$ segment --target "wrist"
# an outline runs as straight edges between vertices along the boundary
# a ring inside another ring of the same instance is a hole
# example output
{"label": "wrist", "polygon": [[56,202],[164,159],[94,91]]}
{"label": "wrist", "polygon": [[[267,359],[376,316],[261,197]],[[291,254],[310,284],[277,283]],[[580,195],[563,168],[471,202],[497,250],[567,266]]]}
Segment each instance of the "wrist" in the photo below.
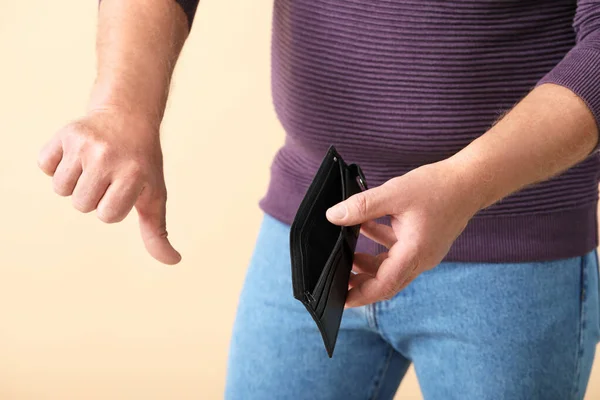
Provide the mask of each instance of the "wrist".
{"label": "wrist", "polygon": [[98,78],[93,86],[89,100],[87,109],[89,113],[100,111],[107,111],[124,114],[136,119],[142,120],[158,128],[161,124],[164,113],[166,102],[166,94],[160,94],[160,90],[144,87],[140,87],[132,82],[126,83],[115,80],[103,79]]}
{"label": "wrist", "polygon": [[473,215],[497,201],[498,193],[498,189],[494,184],[494,173],[489,168],[484,159],[477,157],[472,157],[466,154],[458,154],[437,163],[439,167],[444,169],[449,189],[458,194],[459,201],[469,215]]}
{"label": "wrist", "polygon": [[115,133],[119,135],[124,135],[135,141],[148,141],[152,142],[160,140],[160,123],[146,115],[133,113],[126,109],[114,104],[103,103],[93,107],[89,107],[87,111],[87,118],[95,124],[99,131]]}

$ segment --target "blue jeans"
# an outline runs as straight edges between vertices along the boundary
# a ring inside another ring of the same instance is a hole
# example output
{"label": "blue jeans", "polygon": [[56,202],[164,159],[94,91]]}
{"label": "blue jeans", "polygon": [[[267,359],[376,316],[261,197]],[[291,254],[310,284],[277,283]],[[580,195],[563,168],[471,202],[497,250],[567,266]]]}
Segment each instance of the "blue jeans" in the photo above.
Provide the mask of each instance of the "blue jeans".
{"label": "blue jeans", "polygon": [[289,226],[265,215],[240,300],[230,348],[225,398],[247,400],[392,399],[403,376],[412,361],[425,399],[432,400],[538,399],[545,400],[583,399],[592,364],[599,333],[598,265],[595,251],[581,257],[547,262],[498,264],[445,262],[423,274],[391,300],[345,311],[333,359],[328,358],[315,324],[300,302],[292,297],[289,252]]}

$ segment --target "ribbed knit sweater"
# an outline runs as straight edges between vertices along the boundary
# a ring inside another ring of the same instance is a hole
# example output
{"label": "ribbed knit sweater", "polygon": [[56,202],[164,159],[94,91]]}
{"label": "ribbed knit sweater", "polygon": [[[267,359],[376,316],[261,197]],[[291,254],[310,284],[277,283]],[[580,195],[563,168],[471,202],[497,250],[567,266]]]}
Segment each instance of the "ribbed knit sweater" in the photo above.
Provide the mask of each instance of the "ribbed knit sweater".
{"label": "ribbed knit sweater", "polygon": [[[264,211],[287,223],[292,221],[298,206],[328,146],[333,143],[347,161],[360,164],[371,188],[422,165],[450,157],[486,131],[493,123],[538,84],[549,82],[565,86],[581,96],[600,122],[600,0],[354,0],[275,0],[272,46],[272,88],[275,108],[286,133],[286,141],[272,162],[270,188],[260,204]],[[451,261],[496,262],[540,261],[582,255],[597,246],[596,212],[599,159],[595,153],[583,162],[551,180],[528,187],[479,212],[456,241],[445,260]],[[358,250],[376,253],[385,249],[362,237]]]}
{"label": "ribbed knit sweater", "polygon": [[[286,223],[290,223],[329,145],[334,144],[346,161],[360,164],[370,186],[376,186],[420,166],[447,158],[487,131],[492,124],[538,84],[553,83],[567,87],[582,98],[600,123],[600,0],[274,0],[272,51],[272,88],[275,108],[286,133],[286,141],[272,163],[270,186],[260,205],[265,212]],[[468,262],[508,262],[541,261],[583,255],[597,246],[596,210],[600,161],[597,151],[584,161],[553,179],[526,188],[479,212],[452,246],[445,260]],[[384,251],[382,247],[362,237],[357,250],[373,253]],[[177,0],[185,10],[191,24],[198,0]]]}

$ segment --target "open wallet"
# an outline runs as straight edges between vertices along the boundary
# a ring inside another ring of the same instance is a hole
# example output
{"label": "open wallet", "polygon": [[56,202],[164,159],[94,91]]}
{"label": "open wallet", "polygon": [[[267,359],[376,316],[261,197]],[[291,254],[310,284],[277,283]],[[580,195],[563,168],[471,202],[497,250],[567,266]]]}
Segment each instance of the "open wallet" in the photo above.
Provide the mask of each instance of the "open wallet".
{"label": "open wallet", "polygon": [[295,298],[302,302],[314,320],[322,336],[328,355],[332,358],[344,308],[356,245],[360,230],[360,225],[345,227],[336,226],[326,219],[326,209],[366,189],[365,178],[359,166],[355,164],[347,165],[332,145],[327,152],[300,205],[291,227],[290,236],[290,246],[293,294]]}

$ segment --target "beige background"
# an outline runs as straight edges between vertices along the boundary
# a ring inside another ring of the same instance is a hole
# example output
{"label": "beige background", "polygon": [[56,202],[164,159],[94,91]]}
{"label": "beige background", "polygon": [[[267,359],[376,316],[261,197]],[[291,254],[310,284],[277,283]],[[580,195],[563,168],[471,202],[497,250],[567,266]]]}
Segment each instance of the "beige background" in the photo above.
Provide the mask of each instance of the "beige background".
{"label": "beige background", "polygon": [[[52,194],[50,180],[36,168],[37,151],[56,129],[82,112],[94,74],[95,1],[0,1],[0,300],[0,399],[219,399],[222,393],[228,342],[238,296],[261,216],[257,203],[266,188],[270,160],[284,137],[272,110],[269,90],[270,0],[204,0],[187,46],[178,67],[163,132],[169,194],[168,219],[172,240],[185,258],[176,268],[159,265],[147,256],[140,241],[135,216],[118,225],[103,225],[92,215],[81,215],[71,208],[70,201]],[[399,391],[404,399],[421,398],[412,370]],[[600,368],[592,376],[588,399],[600,398]],[[236,180],[237,186],[225,184]]]}

